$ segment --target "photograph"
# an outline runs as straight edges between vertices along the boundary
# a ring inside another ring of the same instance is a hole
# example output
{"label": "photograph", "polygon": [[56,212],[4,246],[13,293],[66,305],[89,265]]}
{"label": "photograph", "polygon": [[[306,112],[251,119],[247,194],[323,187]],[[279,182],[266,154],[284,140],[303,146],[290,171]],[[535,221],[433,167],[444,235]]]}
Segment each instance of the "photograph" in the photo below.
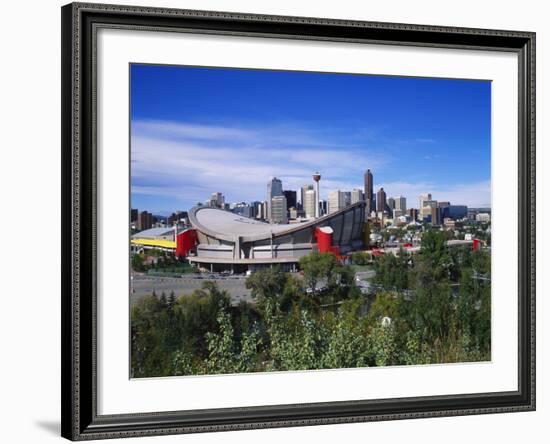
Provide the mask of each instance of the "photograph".
{"label": "photograph", "polygon": [[130,331],[130,378],[322,370],[392,366],[446,365],[491,361],[491,80],[460,79],[131,63],[129,67],[130,199],[128,235]]}

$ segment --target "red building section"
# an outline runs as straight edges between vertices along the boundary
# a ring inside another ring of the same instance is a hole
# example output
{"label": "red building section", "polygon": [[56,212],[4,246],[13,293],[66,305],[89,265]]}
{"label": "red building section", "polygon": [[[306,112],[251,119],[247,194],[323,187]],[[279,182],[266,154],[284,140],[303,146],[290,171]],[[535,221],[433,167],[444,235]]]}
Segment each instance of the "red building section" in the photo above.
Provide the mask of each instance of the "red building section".
{"label": "red building section", "polygon": [[180,257],[179,258],[188,256],[188,253],[196,247],[197,243],[197,234],[195,229],[187,229],[178,234],[176,238],[176,257]]}
{"label": "red building section", "polygon": [[334,230],[330,227],[315,227],[315,237],[317,241],[317,245],[319,253],[331,253],[340,259],[340,247],[332,245],[332,237]]}

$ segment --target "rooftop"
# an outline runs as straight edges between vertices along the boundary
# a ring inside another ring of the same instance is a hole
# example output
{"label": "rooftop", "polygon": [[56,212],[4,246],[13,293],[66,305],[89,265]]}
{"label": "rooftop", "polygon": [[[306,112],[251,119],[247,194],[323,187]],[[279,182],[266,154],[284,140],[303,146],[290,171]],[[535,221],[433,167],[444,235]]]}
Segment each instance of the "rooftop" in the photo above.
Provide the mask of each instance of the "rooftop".
{"label": "rooftop", "polygon": [[271,224],[254,219],[241,216],[232,212],[213,207],[201,206],[192,208],[189,212],[189,218],[193,227],[204,233],[217,238],[233,241],[237,237],[241,237],[245,241],[251,241],[270,238],[272,236],[291,234],[300,230],[328,224],[330,220],[355,209],[359,206],[365,206],[363,201],[351,205],[337,212],[326,215],[319,218],[297,223],[287,224]]}
{"label": "rooftop", "polygon": [[240,236],[261,235],[270,236],[272,232],[274,234],[295,228],[306,223],[290,224],[272,224],[241,216],[232,212],[210,207],[199,207],[194,214],[199,225],[205,228],[209,231],[221,234],[231,234]]}

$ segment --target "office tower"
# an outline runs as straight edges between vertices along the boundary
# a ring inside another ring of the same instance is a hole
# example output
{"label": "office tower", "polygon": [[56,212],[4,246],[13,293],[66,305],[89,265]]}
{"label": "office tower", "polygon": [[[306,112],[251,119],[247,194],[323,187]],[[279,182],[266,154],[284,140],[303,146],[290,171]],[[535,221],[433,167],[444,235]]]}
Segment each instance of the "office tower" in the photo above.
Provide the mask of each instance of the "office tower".
{"label": "office tower", "polygon": [[411,208],[407,210],[406,213],[413,221],[417,220],[419,215],[418,209],[414,208]]}
{"label": "office tower", "polygon": [[430,201],[432,200],[432,196],[431,193],[424,193],[419,196],[419,209],[422,209],[424,206],[424,202],[426,201]]}
{"label": "office tower", "polygon": [[139,213],[137,223],[137,229],[140,231],[146,230],[151,228],[153,224],[153,215],[147,211],[143,211]]}
{"label": "office tower", "polygon": [[359,189],[353,189],[351,192],[351,204],[354,204],[363,201],[363,191]]}
{"label": "office tower", "polygon": [[345,206],[345,193],[339,190],[329,192],[328,197],[328,213],[331,214],[343,209]]}
{"label": "office tower", "polygon": [[475,215],[475,220],[479,222],[490,222],[491,220],[491,215],[488,213],[479,213]]}
{"label": "office tower", "polygon": [[431,223],[434,225],[439,225],[440,223],[440,215],[439,208],[436,206],[432,206],[431,213]]}
{"label": "office tower", "polygon": [[395,200],[395,209],[400,210],[405,214],[406,209],[406,198],[402,196],[399,196],[394,198]]}
{"label": "office tower", "polygon": [[218,192],[213,192],[215,193],[212,193],[211,197],[208,202],[208,205],[212,207],[220,208],[224,209],[224,197],[222,193]]}
{"label": "office tower", "polygon": [[137,222],[138,218],[138,209],[131,209],[130,214],[130,222]]}
{"label": "office tower", "polygon": [[231,204],[231,211],[234,213],[248,218],[253,217],[252,214],[254,214],[252,207],[248,204],[244,202],[237,202],[239,203],[235,203]]}
{"label": "office tower", "polygon": [[292,207],[296,208],[297,204],[297,192],[293,190],[284,190],[283,193],[286,199],[287,203],[287,210],[288,210]]}
{"label": "office tower", "polygon": [[439,224],[439,210],[437,205],[437,201],[433,200],[422,200],[423,205],[420,210],[420,220],[426,221],[430,221],[433,225]]}
{"label": "office tower", "polygon": [[327,208],[327,200],[321,200],[320,203],[320,213],[322,217],[328,213]]}
{"label": "office tower", "polygon": [[450,217],[450,202],[448,201],[441,201],[439,203],[438,201],[439,216],[441,222],[445,219]]}
{"label": "office tower", "polygon": [[256,219],[260,219],[260,220],[264,219],[263,210],[263,203],[261,202],[256,202],[255,205],[256,209],[255,210],[255,215]]}
{"label": "office tower", "polygon": [[369,168],[364,174],[364,198],[366,202],[366,213],[370,215],[370,214],[375,208],[373,200],[373,176]]}
{"label": "office tower", "polygon": [[346,207],[350,205],[351,205],[351,192],[347,191],[343,191],[342,193],[343,201],[343,206]]}
{"label": "office tower", "polygon": [[392,214],[394,220],[400,217],[405,215],[405,213],[403,210],[397,209],[396,208],[392,210],[390,214]]}
{"label": "office tower", "polygon": [[450,205],[449,208],[449,217],[454,220],[462,219],[468,216],[468,207],[463,205]]}
{"label": "office tower", "polygon": [[392,214],[392,213],[395,208],[395,199],[391,197],[387,199],[387,205],[390,211],[390,214]]}
{"label": "office tower", "polygon": [[281,195],[272,197],[271,202],[271,219],[270,219],[272,223],[280,224],[284,224],[288,223],[287,208],[287,204],[285,196]]}
{"label": "office tower", "polygon": [[317,200],[315,191],[312,186],[311,189],[306,189],[304,196],[304,210],[306,218],[314,218],[316,212],[315,207]]}
{"label": "office tower", "polygon": [[188,218],[188,214],[187,211],[177,211],[173,213],[167,218],[167,225],[169,226],[173,226],[173,225],[181,222],[186,220]]}
{"label": "office tower", "polygon": [[383,188],[380,188],[376,195],[376,210],[378,213],[386,211],[387,204],[386,199],[386,194]]}
{"label": "office tower", "polygon": [[267,213],[267,219],[271,221],[272,220],[271,213],[271,208],[272,198],[278,196],[283,196],[282,181],[274,176],[267,185],[267,200],[268,204]]}
{"label": "office tower", "polygon": [[305,207],[306,193],[308,190],[313,190],[313,185],[305,185],[301,187],[300,194],[301,202],[300,200],[301,205],[301,209],[305,211]]}

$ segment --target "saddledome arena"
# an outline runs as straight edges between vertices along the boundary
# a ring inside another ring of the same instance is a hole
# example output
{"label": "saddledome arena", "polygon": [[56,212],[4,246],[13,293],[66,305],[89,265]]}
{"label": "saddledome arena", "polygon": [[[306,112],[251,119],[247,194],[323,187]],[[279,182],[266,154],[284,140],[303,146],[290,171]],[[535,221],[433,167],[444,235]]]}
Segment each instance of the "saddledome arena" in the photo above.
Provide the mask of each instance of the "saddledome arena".
{"label": "saddledome arena", "polygon": [[197,235],[196,254],[186,256],[189,261],[200,267],[214,271],[230,270],[240,272],[277,264],[288,270],[295,270],[300,258],[312,252],[331,252],[339,256],[362,247],[365,216],[365,202],[358,202],[341,210],[310,221],[291,224],[272,224],[241,216],[229,211],[207,206],[200,206],[192,208],[189,213],[189,220]]}

